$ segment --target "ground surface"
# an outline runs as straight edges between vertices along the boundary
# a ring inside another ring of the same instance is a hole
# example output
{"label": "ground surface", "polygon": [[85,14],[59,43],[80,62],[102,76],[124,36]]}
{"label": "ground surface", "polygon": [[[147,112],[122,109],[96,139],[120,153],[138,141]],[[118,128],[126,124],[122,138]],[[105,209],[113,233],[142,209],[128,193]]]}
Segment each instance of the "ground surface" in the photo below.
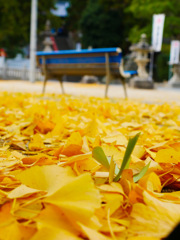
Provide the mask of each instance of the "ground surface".
{"label": "ground surface", "polygon": [[[174,101],[180,104],[180,88],[171,88],[164,84],[156,85],[153,90],[127,88],[128,94],[129,99],[138,99],[149,103],[154,102],[160,101],[164,102],[168,101],[169,102]],[[92,84],[72,83],[64,82],[64,86],[66,94],[78,95],[93,96],[104,97],[105,85],[101,84]],[[20,80],[0,80],[0,91],[21,92],[41,93],[43,83],[41,82],[29,83],[31,82]],[[111,99],[112,97],[119,98],[123,98],[124,94],[122,86],[120,85],[110,85],[108,95]],[[47,83],[46,92],[49,93],[57,93],[57,94],[61,93],[61,89],[59,85],[59,82],[55,81],[50,81]]]}
{"label": "ground surface", "polygon": [[105,85],[91,85],[76,83],[65,83],[65,90],[67,94],[61,95],[61,90],[58,82],[48,82],[45,96],[41,95],[42,81],[33,84],[26,81],[0,81],[0,240],[52,240],[56,239],[67,240],[158,240],[165,239],[180,221],[180,98],[180,89],[171,89],[164,85],[158,85],[155,90],[148,90],[128,89],[129,100],[124,100],[123,88],[119,85],[111,85],[109,91],[109,99],[103,98]]}

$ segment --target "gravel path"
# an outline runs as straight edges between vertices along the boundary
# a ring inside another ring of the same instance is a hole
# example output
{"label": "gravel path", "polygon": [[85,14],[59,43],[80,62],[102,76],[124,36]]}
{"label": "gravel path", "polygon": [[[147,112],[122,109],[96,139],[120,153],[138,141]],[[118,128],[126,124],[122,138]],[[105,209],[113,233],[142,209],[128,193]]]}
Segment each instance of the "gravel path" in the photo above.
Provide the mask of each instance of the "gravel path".
{"label": "gravel path", "polygon": [[[150,102],[148,103],[155,102],[176,102],[180,105],[180,88],[171,88],[164,84],[159,84],[153,90],[139,89],[133,89],[128,87],[127,90],[129,99],[137,99],[141,101]],[[104,97],[105,85],[101,84],[93,84],[73,83],[65,82],[64,87],[66,94],[91,96]],[[43,83],[41,82],[29,83],[31,82],[20,80],[0,80],[0,91],[2,92],[6,91],[11,92],[20,92],[41,93],[42,91],[42,87]],[[111,98],[124,98],[124,94],[122,86],[119,83],[118,85],[112,84],[109,88],[108,96]],[[60,85],[58,81],[48,81],[46,88],[46,93],[52,93],[61,94],[61,90]]]}

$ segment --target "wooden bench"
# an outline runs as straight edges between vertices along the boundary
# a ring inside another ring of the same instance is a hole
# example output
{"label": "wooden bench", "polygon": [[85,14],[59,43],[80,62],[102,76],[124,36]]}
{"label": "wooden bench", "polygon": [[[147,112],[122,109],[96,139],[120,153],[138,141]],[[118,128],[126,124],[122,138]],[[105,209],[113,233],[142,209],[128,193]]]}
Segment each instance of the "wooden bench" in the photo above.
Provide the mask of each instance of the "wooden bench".
{"label": "wooden bench", "polygon": [[106,98],[110,81],[114,77],[120,77],[124,88],[125,96],[127,98],[127,93],[126,88],[125,79],[132,75],[136,74],[136,71],[123,71],[123,65],[122,52],[120,48],[100,48],[98,49],[94,49],[72,50],[66,50],[51,52],[37,52],[37,63],[41,70],[43,75],[45,76],[44,80],[43,89],[44,94],[46,85],[48,79],[55,79],[59,80],[62,89],[62,93],[64,93],[62,77],[64,75],[83,75],[106,76],[106,81],[105,96]]}

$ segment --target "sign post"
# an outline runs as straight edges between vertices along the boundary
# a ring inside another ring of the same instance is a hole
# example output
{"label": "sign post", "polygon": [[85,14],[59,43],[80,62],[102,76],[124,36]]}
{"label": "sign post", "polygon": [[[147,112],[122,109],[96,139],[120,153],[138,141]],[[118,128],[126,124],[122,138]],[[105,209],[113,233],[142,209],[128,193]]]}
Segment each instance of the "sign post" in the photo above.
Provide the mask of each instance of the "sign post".
{"label": "sign post", "polygon": [[37,28],[37,0],[32,0],[31,3],[31,18],[30,35],[30,82],[34,82],[35,81],[35,77],[36,59],[36,49],[37,33],[36,34]]}
{"label": "sign post", "polygon": [[149,71],[149,75],[151,80],[153,79],[153,66],[154,56],[154,52],[160,52],[162,47],[163,33],[165,17],[165,14],[154,14],[153,17],[152,35],[152,44],[153,50],[151,54],[151,58]]}

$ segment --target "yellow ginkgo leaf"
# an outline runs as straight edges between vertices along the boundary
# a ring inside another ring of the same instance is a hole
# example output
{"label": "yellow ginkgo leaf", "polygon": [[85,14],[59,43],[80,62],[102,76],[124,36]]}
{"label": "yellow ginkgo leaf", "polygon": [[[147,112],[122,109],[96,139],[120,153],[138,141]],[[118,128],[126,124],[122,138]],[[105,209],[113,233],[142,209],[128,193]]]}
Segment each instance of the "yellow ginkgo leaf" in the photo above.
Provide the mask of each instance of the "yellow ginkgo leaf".
{"label": "yellow ginkgo leaf", "polygon": [[151,147],[150,146],[150,150],[155,149],[157,150],[155,151],[166,148],[167,146],[168,141],[164,141],[166,142],[163,142],[156,144]]}
{"label": "yellow ginkgo leaf", "polygon": [[62,149],[62,154],[67,155],[65,156],[70,156],[80,154],[81,152],[82,145],[83,143],[82,138],[79,132],[73,132],[69,138],[68,139],[65,145],[63,151]]}
{"label": "yellow ginkgo leaf", "polygon": [[60,230],[64,232],[64,234],[67,233],[67,237],[70,236],[75,236],[79,235],[80,232],[72,225],[63,213],[57,206],[49,204],[45,204],[45,207],[37,217],[33,219],[37,222],[37,223],[40,228],[54,228]]}
{"label": "yellow ginkgo leaf", "polygon": [[80,223],[79,224],[84,233],[88,238],[90,240],[96,240],[94,239],[103,240],[108,240],[112,239],[102,234],[97,231],[86,226]]}
{"label": "yellow ginkgo leaf", "polygon": [[119,149],[114,146],[110,146],[106,144],[104,144],[103,143],[102,148],[106,156],[111,156],[112,158],[112,155],[115,162],[118,161],[118,163],[121,163],[122,159],[123,159],[124,153],[118,150]]}
{"label": "yellow ginkgo leaf", "polygon": [[35,130],[34,128],[35,132],[45,134],[49,132],[50,131],[52,131],[55,125],[52,121],[45,119],[35,119],[35,121],[34,121],[36,125]]}
{"label": "yellow ginkgo leaf", "polygon": [[72,180],[75,176],[73,172],[70,167],[63,168],[56,165],[51,165],[49,166],[35,166],[23,171],[16,175],[16,178],[21,181],[21,183],[31,188],[40,190],[45,191],[46,191],[48,196],[52,194]]}
{"label": "yellow ginkgo leaf", "polygon": [[39,153],[39,154],[26,157],[23,157],[21,160],[24,166],[28,166],[39,165],[39,166],[44,165],[49,165],[54,163],[54,160],[53,162],[52,157],[42,153]]}
{"label": "yellow ginkgo leaf", "polygon": [[105,208],[107,212],[109,208],[110,212],[110,216],[111,215],[121,206],[122,206],[123,202],[124,199],[122,195],[113,193],[104,193],[103,195],[105,203]]}
{"label": "yellow ginkgo leaf", "polygon": [[23,141],[12,141],[11,146],[12,147],[17,150],[25,150],[26,152],[26,146]]}
{"label": "yellow ginkgo leaf", "polygon": [[146,152],[149,154],[152,159],[155,159],[156,157],[156,152],[151,151],[150,149],[146,148]]}
{"label": "yellow ginkgo leaf", "polygon": [[144,156],[145,152],[145,148],[143,146],[139,145],[135,145],[134,149],[132,153],[132,154],[138,158],[142,158]]}
{"label": "yellow ginkgo leaf", "polygon": [[159,162],[166,163],[176,163],[180,162],[180,153],[173,149],[162,149],[158,151],[155,158],[155,161],[161,163]]}
{"label": "yellow ginkgo leaf", "polygon": [[99,169],[101,168],[101,165],[95,161],[94,160],[91,156],[90,158],[88,158],[84,160],[76,162],[76,169],[77,169],[79,173],[90,172],[90,173],[94,173]]}
{"label": "yellow ginkgo leaf", "polygon": [[72,165],[71,164],[76,162],[85,160],[86,159],[91,157],[92,155],[92,153],[90,152],[88,153],[82,154],[73,156],[71,157],[67,157],[66,159],[66,157],[62,160],[65,161],[60,164],[62,166]]}
{"label": "yellow ginkgo leaf", "polygon": [[6,225],[9,225],[11,223],[12,219],[12,217],[10,213],[12,207],[12,203],[8,202],[9,203],[5,203],[2,207],[1,205],[0,218],[0,228],[2,228]]}
{"label": "yellow ginkgo leaf", "polygon": [[109,135],[103,138],[102,137],[103,142],[108,143],[114,143],[115,145],[119,145],[126,146],[128,141],[126,137],[122,134],[117,134],[110,136]]}
{"label": "yellow ginkgo leaf", "polygon": [[29,144],[29,150],[32,151],[36,150],[40,150],[44,148],[45,148],[45,146],[43,142],[42,137],[41,138],[40,134],[35,134],[32,139],[30,143]]}
{"label": "yellow ginkgo leaf", "polygon": [[19,222],[13,221],[15,222],[12,222],[8,225],[2,228],[0,226],[0,232],[1,240],[13,239],[14,240],[23,240],[21,239],[27,240],[31,239],[31,237],[35,234],[36,230],[37,229],[30,227],[26,226],[22,226],[24,225],[17,223]]}
{"label": "yellow ginkgo leaf", "polygon": [[178,151],[180,151],[180,142],[174,142],[176,143],[171,143],[170,146],[171,147],[175,150]]}
{"label": "yellow ginkgo leaf", "polygon": [[86,153],[90,152],[90,150],[87,136],[85,136],[81,139],[83,139],[82,152]]}
{"label": "yellow ginkgo leaf", "polygon": [[42,191],[36,189],[30,188],[23,184],[22,184],[10,192],[8,193],[7,197],[10,199],[19,198],[26,197],[35,193],[40,192]]}
{"label": "yellow ginkgo leaf", "polygon": [[154,197],[145,191],[144,190],[143,196],[144,194],[144,198],[145,204],[139,203],[135,203],[132,210],[131,214],[132,220],[130,225],[130,229],[134,234],[143,235],[151,237],[163,238],[167,237],[170,232],[176,225],[180,220],[180,211],[179,204],[176,204],[168,202],[161,201],[158,199]]}
{"label": "yellow ginkgo leaf", "polygon": [[162,186],[161,187],[161,182],[158,176],[153,172],[149,173],[151,174],[146,175],[141,179],[139,181],[139,185],[143,187],[145,189],[152,192],[154,191],[157,192],[161,192]]}
{"label": "yellow ginkgo leaf", "polygon": [[43,227],[43,225],[31,239],[32,240],[41,240],[39,239],[48,240],[79,240],[82,238],[79,238],[79,237],[72,234],[72,233],[60,228],[60,229],[49,227]]}
{"label": "yellow ginkgo leaf", "polygon": [[162,240],[159,238],[155,237],[151,237],[144,235],[145,236],[141,236],[131,237],[126,240]]}
{"label": "yellow ginkgo leaf", "polygon": [[39,201],[37,201],[38,197],[34,197],[35,202],[31,200],[33,199],[32,198],[28,199],[29,198],[26,198],[26,202],[23,203],[23,201],[15,201],[11,210],[11,213],[15,218],[22,219],[20,218],[28,220],[33,219],[38,215],[39,215],[43,207],[42,203]]}
{"label": "yellow ginkgo leaf", "polygon": [[60,189],[50,196],[44,199],[44,202],[47,202],[53,204],[57,206],[64,212],[66,216],[76,222],[78,221],[84,223],[86,223],[93,216],[95,209],[99,208],[100,207],[101,199],[99,192],[95,187],[93,181],[90,176],[91,175],[87,173],[79,176],[73,179],[69,182],[60,188]]}
{"label": "yellow ginkgo leaf", "polygon": [[86,136],[93,137],[94,139],[97,135],[98,137],[99,131],[100,129],[96,120],[97,119],[93,119],[93,121],[92,119],[86,128],[85,131]]}
{"label": "yellow ginkgo leaf", "polygon": [[98,190],[99,188],[102,192],[106,192],[119,193],[123,195],[124,195],[124,191],[122,187],[119,183],[115,182],[110,183],[112,184],[105,184],[98,187]]}
{"label": "yellow ginkgo leaf", "polygon": [[32,136],[34,133],[35,124],[30,124],[32,125],[29,125],[26,129],[22,130],[22,134],[26,136]]}
{"label": "yellow ginkgo leaf", "polygon": [[32,227],[24,226],[17,222],[15,218],[11,215],[11,203],[6,203],[5,205],[1,207],[0,212],[0,239],[4,240],[11,239],[16,240],[20,240],[24,239],[27,240],[35,234],[36,229]]}

